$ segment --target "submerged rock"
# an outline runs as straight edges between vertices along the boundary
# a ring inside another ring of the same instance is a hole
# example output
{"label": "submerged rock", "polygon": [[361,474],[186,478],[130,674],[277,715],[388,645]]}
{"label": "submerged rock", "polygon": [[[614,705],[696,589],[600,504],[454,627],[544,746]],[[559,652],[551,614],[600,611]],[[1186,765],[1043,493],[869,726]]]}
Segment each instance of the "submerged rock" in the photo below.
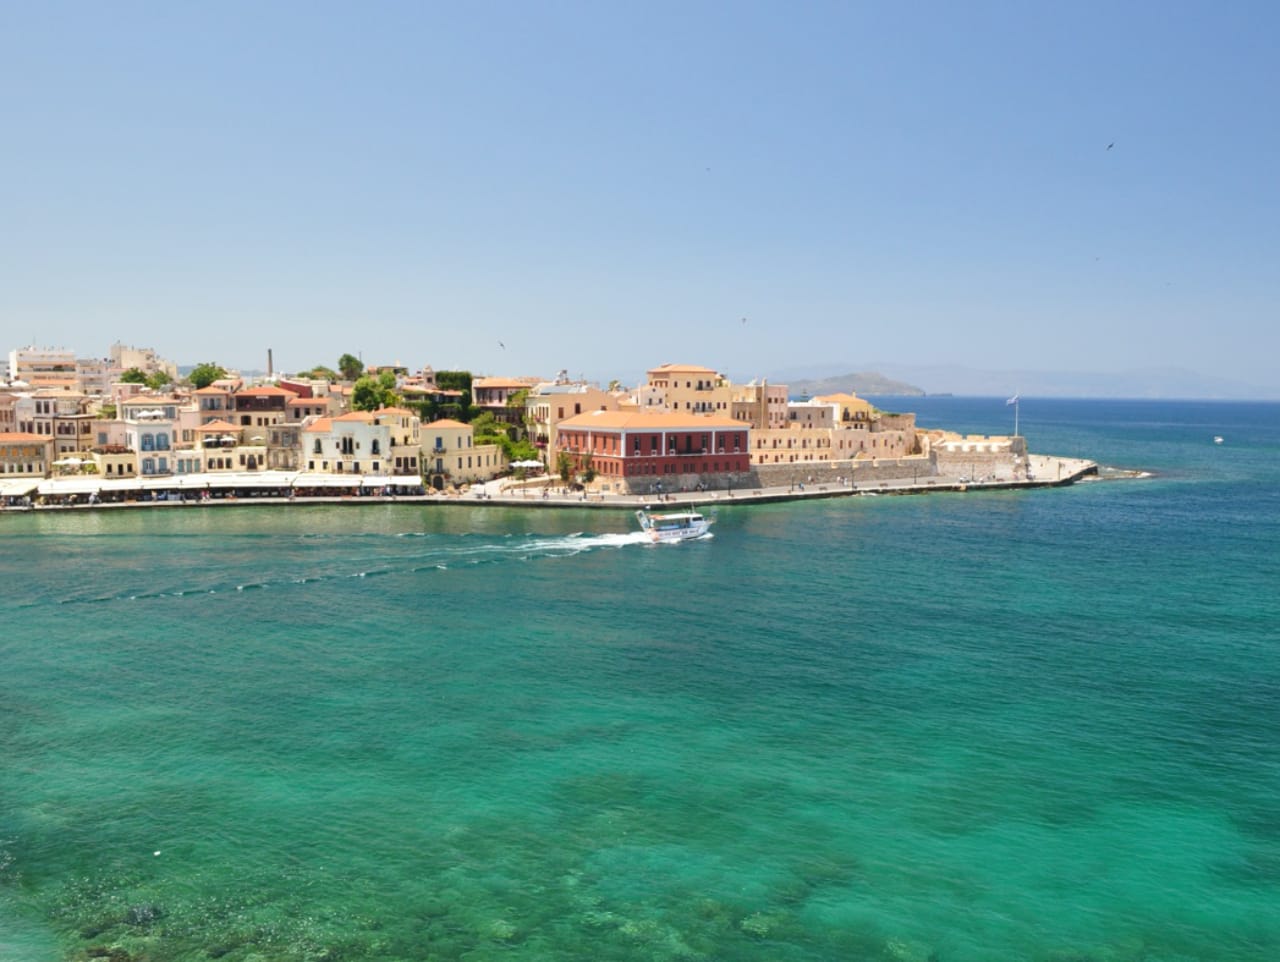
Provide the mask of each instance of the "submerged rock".
{"label": "submerged rock", "polygon": [[132,957],[129,952],[122,948],[117,947],[99,946],[93,946],[87,949],[87,955],[92,959],[104,959],[108,962],[132,962]]}
{"label": "submerged rock", "polygon": [[123,920],[128,924],[134,926],[149,926],[164,917],[165,913],[161,906],[149,903],[145,903],[129,907]]}

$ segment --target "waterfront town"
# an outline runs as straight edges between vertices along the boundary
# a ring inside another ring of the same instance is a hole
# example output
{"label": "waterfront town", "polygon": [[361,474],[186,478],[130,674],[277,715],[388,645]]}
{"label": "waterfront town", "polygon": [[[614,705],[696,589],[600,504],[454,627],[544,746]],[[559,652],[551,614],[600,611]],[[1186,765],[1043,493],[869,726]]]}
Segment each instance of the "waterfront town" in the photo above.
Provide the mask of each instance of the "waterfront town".
{"label": "waterfront town", "polygon": [[1030,454],[1022,436],[974,436],[918,426],[914,414],[886,412],[851,392],[792,399],[786,385],[759,379],[737,384],[712,368],[682,363],[660,363],[635,387],[553,377],[413,369],[399,364],[369,366],[347,354],[336,366],[289,374],[274,372],[269,351],[267,372],[248,377],[207,362],[184,374],[155,351],[116,343],[105,358],[81,358],[72,351],[31,346],[10,350],[0,370],[0,506],[6,509],[298,499],[422,498],[446,502],[490,501],[547,504],[674,500],[696,503],[849,494],[1069,483],[1097,469],[1091,462]]}

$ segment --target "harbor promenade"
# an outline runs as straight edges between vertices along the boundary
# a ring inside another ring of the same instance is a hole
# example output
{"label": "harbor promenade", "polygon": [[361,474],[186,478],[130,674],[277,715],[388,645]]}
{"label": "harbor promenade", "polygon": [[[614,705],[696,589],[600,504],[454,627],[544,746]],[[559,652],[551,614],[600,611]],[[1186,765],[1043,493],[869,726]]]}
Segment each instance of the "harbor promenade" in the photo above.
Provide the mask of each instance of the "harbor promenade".
{"label": "harbor promenade", "polygon": [[497,506],[545,509],[564,508],[630,509],[663,505],[702,506],[769,503],[818,498],[970,492],[1063,486],[1098,473],[1093,461],[1031,454],[1027,462],[1029,477],[980,479],[944,476],[861,481],[845,479],[823,483],[800,483],[778,486],[627,494],[571,490],[542,477],[521,482],[506,478],[473,485],[465,492],[404,493],[405,489],[363,488],[359,494],[256,490],[242,486],[207,496],[177,496],[140,488],[114,501],[93,500],[83,495],[84,479],[45,479],[39,486],[40,494],[27,504],[6,504],[0,511],[113,510],[147,508],[177,509],[234,506],[286,506],[296,504],[332,504],[365,505],[394,502],[450,506]]}

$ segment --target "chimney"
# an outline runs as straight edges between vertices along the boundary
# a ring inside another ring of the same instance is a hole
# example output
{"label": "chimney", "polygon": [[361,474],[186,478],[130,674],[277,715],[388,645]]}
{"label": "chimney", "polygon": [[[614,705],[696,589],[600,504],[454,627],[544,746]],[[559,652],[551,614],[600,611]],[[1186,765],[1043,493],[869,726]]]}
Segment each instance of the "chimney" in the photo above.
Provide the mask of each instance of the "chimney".
{"label": "chimney", "polygon": [[272,349],[268,348],[267,355],[267,374],[268,378],[272,377],[273,372]]}

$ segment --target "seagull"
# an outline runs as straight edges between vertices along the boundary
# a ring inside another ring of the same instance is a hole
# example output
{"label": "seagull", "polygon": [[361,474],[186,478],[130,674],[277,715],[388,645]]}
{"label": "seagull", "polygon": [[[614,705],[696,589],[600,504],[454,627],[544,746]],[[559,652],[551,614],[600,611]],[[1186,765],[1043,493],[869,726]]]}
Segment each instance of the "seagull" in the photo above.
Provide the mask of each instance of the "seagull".
{"label": "seagull", "polygon": [[1115,146],[1115,142],[1112,142],[1107,145],[1106,150],[1110,150]]}
{"label": "seagull", "polygon": [[741,319],[741,323],[745,325],[746,321],[747,323],[747,319],[746,317],[742,317]]}
{"label": "seagull", "polygon": [[505,345],[502,341],[498,341],[499,345],[501,349],[505,350]]}

